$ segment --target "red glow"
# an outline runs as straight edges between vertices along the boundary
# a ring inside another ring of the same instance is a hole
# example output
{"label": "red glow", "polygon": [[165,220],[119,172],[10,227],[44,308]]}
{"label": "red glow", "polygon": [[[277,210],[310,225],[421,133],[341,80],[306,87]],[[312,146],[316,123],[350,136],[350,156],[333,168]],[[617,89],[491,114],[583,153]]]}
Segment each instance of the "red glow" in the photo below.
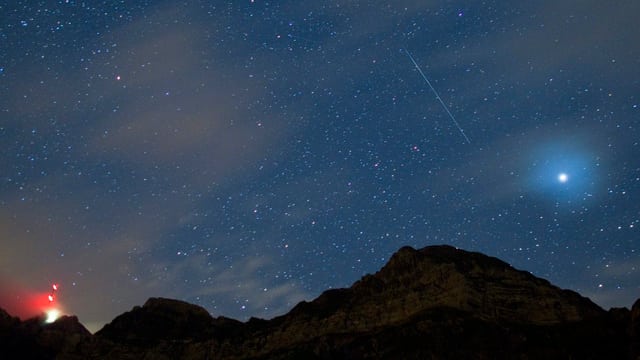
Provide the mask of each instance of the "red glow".
{"label": "red glow", "polygon": [[24,320],[33,317],[42,316],[53,308],[60,309],[60,305],[57,301],[55,292],[59,288],[59,284],[54,284],[53,291],[44,292],[42,291],[35,291],[26,288],[11,281],[0,278],[0,307],[6,311],[12,316],[16,316]]}

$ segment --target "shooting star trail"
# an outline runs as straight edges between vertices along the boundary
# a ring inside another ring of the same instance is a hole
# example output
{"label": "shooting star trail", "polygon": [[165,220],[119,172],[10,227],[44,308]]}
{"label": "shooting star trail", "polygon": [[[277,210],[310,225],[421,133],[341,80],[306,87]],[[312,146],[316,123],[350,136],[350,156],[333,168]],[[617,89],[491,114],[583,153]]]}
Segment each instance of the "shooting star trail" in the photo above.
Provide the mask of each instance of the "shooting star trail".
{"label": "shooting star trail", "polygon": [[466,141],[470,144],[471,142],[455,118],[441,98],[424,73],[413,57],[409,51],[405,49],[404,50],[422,77],[431,89],[436,96],[436,98],[440,103],[455,125]]}

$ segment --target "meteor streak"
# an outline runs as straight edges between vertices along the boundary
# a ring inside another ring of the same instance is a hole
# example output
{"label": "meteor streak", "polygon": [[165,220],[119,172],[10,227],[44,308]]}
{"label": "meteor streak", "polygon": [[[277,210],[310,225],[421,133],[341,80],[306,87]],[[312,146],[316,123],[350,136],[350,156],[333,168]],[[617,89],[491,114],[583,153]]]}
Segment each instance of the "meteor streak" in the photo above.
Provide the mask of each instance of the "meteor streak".
{"label": "meteor streak", "polygon": [[470,145],[470,140],[464,132],[464,131],[446,105],[441,98],[424,73],[413,57],[409,51],[405,49],[404,50],[422,77],[431,89],[436,96],[436,98],[440,103],[455,125],[461,134]]}

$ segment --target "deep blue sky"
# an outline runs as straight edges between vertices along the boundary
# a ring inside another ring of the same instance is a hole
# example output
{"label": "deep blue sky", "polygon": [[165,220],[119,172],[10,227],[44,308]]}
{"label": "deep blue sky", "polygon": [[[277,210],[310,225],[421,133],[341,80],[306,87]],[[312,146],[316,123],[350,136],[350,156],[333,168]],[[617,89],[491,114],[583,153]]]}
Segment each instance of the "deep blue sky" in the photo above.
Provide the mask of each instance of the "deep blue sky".
{"label": "deep blue sky", "polygon": [[[242,318],[281,315],[302,299],[312,299],[325,289],[346,286],[381,267],[398,247],[448,244],[489,254],[589,297],[603,307],[628,306],[640,295],[640,49],[639,2],[565,1],[514,2],[510,1],[246,1],[213,1],[15,1],[0,3],[0,276],[6,291],[46,291],[52,282],[60,282],[59,303],[67,313],[77,314],[92,330],[152,296],[178,298],[204,306],[213,314]],[[470,140],[466,141],[406,53],[410,52]]]}

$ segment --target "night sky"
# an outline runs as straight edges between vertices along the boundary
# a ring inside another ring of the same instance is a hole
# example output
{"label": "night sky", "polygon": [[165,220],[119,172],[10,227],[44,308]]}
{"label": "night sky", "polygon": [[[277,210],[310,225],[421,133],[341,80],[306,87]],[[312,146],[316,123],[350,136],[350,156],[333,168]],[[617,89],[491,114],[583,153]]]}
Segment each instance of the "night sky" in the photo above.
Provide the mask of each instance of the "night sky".
{"label": "night sky", "polygon": [[638,1],[322,1],[1,1],[0,5],[0,282],[4,303],[20,303],[29,293],[48,293],[52,283],[60,283],[56,304],[94,331],[117,315],[158,295],[200,304],[216,316],[269,318],[286,312],[299,301],[313,299],[326,289],[348,286],[365,274],[376,272],[399,247],[447,244],[492,255],[586,296],[605,308],[631,305],[640,295],[640,34]]}

